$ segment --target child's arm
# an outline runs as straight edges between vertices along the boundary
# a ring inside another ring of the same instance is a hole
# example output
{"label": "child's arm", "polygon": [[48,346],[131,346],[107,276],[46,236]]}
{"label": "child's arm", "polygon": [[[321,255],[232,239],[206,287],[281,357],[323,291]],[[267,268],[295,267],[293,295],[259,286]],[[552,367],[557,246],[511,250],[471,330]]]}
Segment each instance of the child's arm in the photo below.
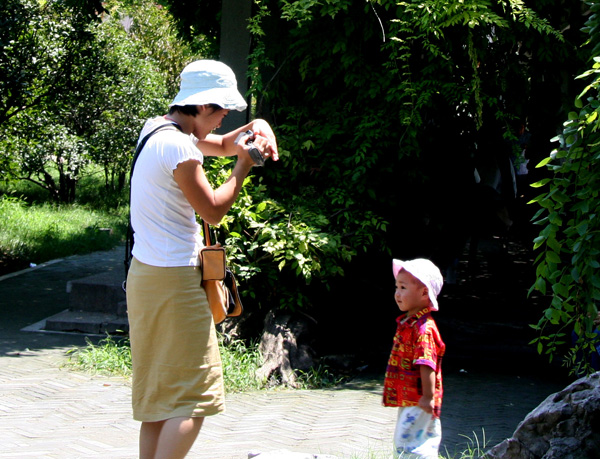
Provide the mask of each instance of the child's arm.
{"label": "child's arm", "polygon": [[433,369],[427,365],[419,365],[420,374],[422,383],[422,392],[423,394],[419,401],[419,407],[423,409],[426,413],[433,413],[434,405],[435,376],[435,373]]}

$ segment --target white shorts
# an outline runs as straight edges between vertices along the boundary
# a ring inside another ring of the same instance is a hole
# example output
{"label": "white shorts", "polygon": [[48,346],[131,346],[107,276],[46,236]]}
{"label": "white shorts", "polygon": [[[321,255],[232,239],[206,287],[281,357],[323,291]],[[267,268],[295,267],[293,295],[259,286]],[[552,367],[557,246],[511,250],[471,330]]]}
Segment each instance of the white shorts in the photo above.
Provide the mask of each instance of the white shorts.
{"label": "white shorts", "polygon": [[442,433],[440,419],[433,416],[417,406],[400,407],[398,411],[398,416],[394,436],[394,443],[395,457],[402,458],[417,458],[438,459]]}

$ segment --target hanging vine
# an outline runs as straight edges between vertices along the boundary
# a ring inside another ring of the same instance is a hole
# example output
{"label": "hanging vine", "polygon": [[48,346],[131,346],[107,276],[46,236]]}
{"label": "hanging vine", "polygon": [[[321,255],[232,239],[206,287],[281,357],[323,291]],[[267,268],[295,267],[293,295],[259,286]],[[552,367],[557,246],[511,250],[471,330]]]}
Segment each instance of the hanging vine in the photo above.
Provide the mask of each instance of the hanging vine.
{"label": "hanging vine", "polygon": [[542,227],[533,247],[539,252],[536,261],[536,282],[529,292],[536,290],[551,297],[551,301],[538,323],[532,326],[540,335],[531,342],[537,345],[538,352],[548,354],[551,360],[564,347],[568,348],[564,362],[573,374],[585,374],[593,371],[590,357],[600,349],[599,322],[598,306],[600,302],[600,176],[600,30],[600,2],[587,2],[592,13],[583,30],[589,34],[587,45],[592,45],[592,67],[577,78],[590,81],[575,101],[574,111],[570,112],[562,133],[552,140],[558,142],[558,147],[536,167],[547,167],[553,175],[532,185],[537,188],[547,188],[546,192],[533,199],[540,207],[534,218],[536,224]]}

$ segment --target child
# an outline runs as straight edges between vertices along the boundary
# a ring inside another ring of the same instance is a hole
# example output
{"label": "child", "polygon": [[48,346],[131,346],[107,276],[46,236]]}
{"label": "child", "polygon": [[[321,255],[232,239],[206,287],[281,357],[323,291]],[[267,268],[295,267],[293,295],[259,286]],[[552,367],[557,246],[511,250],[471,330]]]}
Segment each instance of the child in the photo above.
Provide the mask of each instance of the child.
{"label": "child", "polygon": [[385,406],[399,406],[397,422],[394,437],[395,454],[402,457],[414,457],[437,458],[441,439],[441,429],[440,416],[442,397],[442,385],[441,362],[445,347],[431,313],[438,310],[437,297],[443,285],[443,278],[439,270],[431,261],[424,259],[405,261],[393,259],[393,271],[396,282],[395,300],[400,310],[405,313],[397,319],[398,326],[394,337],[392,349],[385,375],[383,401]]}

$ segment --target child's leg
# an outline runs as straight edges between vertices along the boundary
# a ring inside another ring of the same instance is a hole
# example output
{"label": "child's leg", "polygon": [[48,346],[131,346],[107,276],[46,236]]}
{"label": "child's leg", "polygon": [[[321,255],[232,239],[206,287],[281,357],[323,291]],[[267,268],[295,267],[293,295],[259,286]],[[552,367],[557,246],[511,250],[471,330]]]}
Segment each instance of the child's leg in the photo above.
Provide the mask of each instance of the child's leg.
{"label": "child's leg", "polygon": [[394,444],[397,457],[406,458],[438,458],[438,453],[441,440],[441,424],[439,418],[435,418],[418,407],[399,407],[398,416],[394,437]]}
{"label": "child's leg", "polygon": [[184,458],[191,448],[198,435],[202,425],[204,418],[200,417],[190,418],[178,417],[180,418],[172,418],[164,421],[149,423],[142,423],[142,427],[140,431],[140,459],[177,459]]}

